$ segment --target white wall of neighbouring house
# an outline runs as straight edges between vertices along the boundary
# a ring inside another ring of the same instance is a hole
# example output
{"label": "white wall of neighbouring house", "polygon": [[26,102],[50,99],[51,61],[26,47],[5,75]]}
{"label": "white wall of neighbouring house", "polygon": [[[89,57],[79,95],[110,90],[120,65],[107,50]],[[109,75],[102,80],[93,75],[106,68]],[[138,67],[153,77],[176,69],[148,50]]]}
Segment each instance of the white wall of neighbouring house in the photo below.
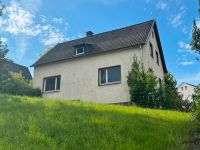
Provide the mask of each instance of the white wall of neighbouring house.
{"label": "white wall of neighbouring house", "polygon": [[193,101],[192,95],[194,94],[195,86],[185,83],[183,83],[178,87],[178,91],[183,97],[182,98],[183,100],[187,100],[191,102]]}

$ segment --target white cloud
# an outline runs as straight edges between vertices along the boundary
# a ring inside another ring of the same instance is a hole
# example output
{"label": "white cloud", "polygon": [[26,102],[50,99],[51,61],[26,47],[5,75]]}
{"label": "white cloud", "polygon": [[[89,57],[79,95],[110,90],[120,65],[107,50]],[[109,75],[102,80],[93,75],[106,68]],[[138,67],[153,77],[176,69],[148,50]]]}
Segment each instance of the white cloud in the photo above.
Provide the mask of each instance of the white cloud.
{"label": "white cloud", "polygon": [[47,23],[47,19],[44,15],[40,15],[41,22],[43,23]]}
{"label": "white cloud", "polygon": [[50,29],[49,28],[52,26],[48,25],[44,25],[43,27],[42,25],[42,30],[46,31]]}
{"label": "white cloud", "polygon": [[55,44],[60,43],[64,41],[69,40],[69,38],[67,38],[58,30],[56,30],[50,29],[49,33],[46,34],[41,40],[41,41],[45,46],[50,47],[54,46]]}
{"label": "white cloud", "polygon": [[169,17],[169,22],[171,25],[171,26],[176,28],[177,27],[181,25],[182,23],[183,25],[183,17],[186,11],[186,8],[183,6],[181,6],[179,12],[177,14],[171,15],[170,19]]}
{"label": "white cloud", "polygon": [[53,20],[55,23],[62,24],[63,23],[63,19],[61,18],[53,18]]}
{"label": "white cloud", "polygon": [[2,37],[0,38],[3,43],[7,43],[8,41],[8,39],[4,37]]}
{"label": "white cloud", "polygon": [[200,29],[200,18],[197,18],[196,21],[197,28],[198,26]]}
{"label": "white cloud", "polygon": [[168,8],[168,4],[164,2],[160,1],[159,1],[156,6],[158,9],[164,10]]}
{"label": "white cloud", "polygon": [[35,15],[39,10],[42,5],[42,0],[20,0],[20,3],[23,8],[30,12],[30,13]]}
{"label": "white cloud", "polygon": [[182,41],[180,41],[178,42],[179,48],[187,49],[191,49],[191,48],[190,44],[187,44]]}
{"label": "white cloud", "polygon": [[193,65],[195,63],[192,61],[182,61],[184,62],[180,62],[179,64],[184,66]]}
{"label": "white cloud", "polygon": [[179,13],[175,15],[170,17],[169,22],[170,20],[170,24],[174,27],[177,27],[183,23],[182,20],[182,18],[183,14],[181,13]]}
{"label": "white cloud", "polygon": [[5,31],[15,35],[23,34],[32,36],[36,36],[41,32],[39,28],[39,25],[35,24],[34,20],[35,16],[33,15],[28,11],[22,8],[20,4],[15,1],[11,1],[10,6],[6,7],[6,11],[5,9],[7,15],[7,19],[4,20],[4,24],[5,24],[3,28]]}
{"label": "white cloud", "polygon": [[[47,17],[43,15],[40,15],[41,22],[40,23],[36,23],[36,19],[35,15],[38,11],[43,1],[39,0],[28,0],[28,2],[24,0],[20,1],[24,3],[19,3],[18,1],[14,0],[12,0],[8,6],[6,8],[6,12],[4,16],[0,18],[0,32],[4,33],[8,33],[15,36],[16,38],[16,43],[17,47],[16,52],[17,52],[19,56],[17,56],[19,60],[22,59],[25,54],[26,54],[29,42],[28,38],[34,37],[38,37],[39,41],[46,46],[51,46],[69,39],[66,34],[66,32],[68,29],[68,23],[66,22],[61,18],[51,18],[47,19]],[[54,26],[50,24],[52,21],[57,23],[62,24],[64,29],[62,31],[58,29]]]}

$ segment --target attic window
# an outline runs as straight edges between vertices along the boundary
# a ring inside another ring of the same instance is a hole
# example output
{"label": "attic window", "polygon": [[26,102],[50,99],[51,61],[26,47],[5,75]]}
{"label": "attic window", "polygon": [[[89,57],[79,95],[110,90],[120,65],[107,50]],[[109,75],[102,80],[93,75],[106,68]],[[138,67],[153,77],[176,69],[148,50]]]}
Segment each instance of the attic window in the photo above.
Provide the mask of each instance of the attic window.
{"label": "attic window", "polygon": [[150,55],[153,59],[154,57],[153,50],[153,46],[151,42],[149,42],[150,50]]}
{"label": "attic window", "polygon": [[154,39],[154,32],[152,30],[152,36]]}
{"label": "attic window", "polygon": [[156,59],[158,66],[159,64],[159,55],[157,51],[156,52]]}
{"label": "attic window", "polygon": [[85,47],[83,46],[79,46],[81,47],[77,47],[75,48],[76,52],[76,55],[79,55],[84,54],[85,50]]}

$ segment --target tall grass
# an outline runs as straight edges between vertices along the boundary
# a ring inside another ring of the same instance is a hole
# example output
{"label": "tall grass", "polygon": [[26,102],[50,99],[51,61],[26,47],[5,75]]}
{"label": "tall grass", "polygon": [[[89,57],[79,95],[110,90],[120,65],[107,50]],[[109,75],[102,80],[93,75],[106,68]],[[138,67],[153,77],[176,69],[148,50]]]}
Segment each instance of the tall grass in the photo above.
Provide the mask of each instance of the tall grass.
{"label": "tall grass", "polygon": [[183,141],[187,139],[188,131],[191,124],[190,119],[190,114],[172,111],[155,110],[133,107],[110,105],[105,105],[77,102],[54,101],[38,98],[23,97],[4,95],[0,95],[0,149],[6,150],[7,149],[37,149],[53,149],[92,150],[108,150],[112,149],[116,150],[120,149],[127,150],[131,149],[146,150],[179,149],[184,149]]}

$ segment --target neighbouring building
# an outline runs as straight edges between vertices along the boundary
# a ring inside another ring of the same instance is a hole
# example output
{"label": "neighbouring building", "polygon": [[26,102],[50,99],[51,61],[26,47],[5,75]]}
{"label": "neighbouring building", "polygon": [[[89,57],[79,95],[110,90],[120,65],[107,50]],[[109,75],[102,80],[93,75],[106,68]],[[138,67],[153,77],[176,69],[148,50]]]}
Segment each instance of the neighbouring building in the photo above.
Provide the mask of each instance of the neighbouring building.
{"label": "neighbouring building", "polygon": [[28,67],[20,65],[8,60],[4,60],[0,65],[0,67],[1,67],[7,70],[10,75],[14,75],[16,73],[20,74],[21,76],[28,80],[32,80],[32,76],[28,68]]}
{"label": "neighbouring building", "polygon": [[179,85],[178,90],[178,91],[183,97],[182,96],[183,100],[187,100],[191,102],[193,101],[193,98],[192,97],[195,91],[193,90],[197,87],[196,86],[188,83],[183,82],[183,83]]}
{"label": "neighbouring building", "polygon": [[77,100],[101,103],[126,103],[130,102],[129,88],[127,84],[127,75],[131,68],[133,62],[133,58],[136,57],[140,62],[144,64],[144,68],[153,70],[160,83],[162,81],[167,70],[161,44],[155,19],[127,27],[106,32],[98,34],[94,34],[91,31],[87,32],[86,37],[58,44],[33,64],[34,70],[34,77],[33,81],[34,87],[41,89],[43,97],[56,99]]}

